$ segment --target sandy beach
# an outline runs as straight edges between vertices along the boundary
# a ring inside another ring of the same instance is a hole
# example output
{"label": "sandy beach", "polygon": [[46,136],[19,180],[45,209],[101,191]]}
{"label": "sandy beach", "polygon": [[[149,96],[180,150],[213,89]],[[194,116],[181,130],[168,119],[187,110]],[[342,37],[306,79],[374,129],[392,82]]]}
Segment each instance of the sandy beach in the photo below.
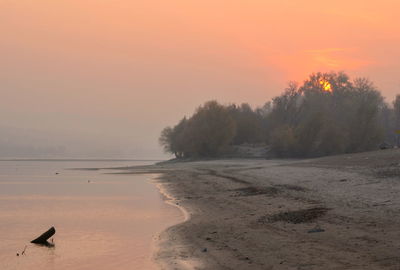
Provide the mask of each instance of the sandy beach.
{"label": "sandy beach", "polygon": [[141,166],[125,168],[125,173],[163,173],[159,181],[162,190],[172,198],[172,202],[186,211],[188,215],[185,222],[171,227],[159,235],[155,259],[163,269],[400,269],[400,257],[398,253],[400,247],[399,180],[400,150],[386,150],[382,151],[305,160],[221,160],[167,163],[150,166]]}

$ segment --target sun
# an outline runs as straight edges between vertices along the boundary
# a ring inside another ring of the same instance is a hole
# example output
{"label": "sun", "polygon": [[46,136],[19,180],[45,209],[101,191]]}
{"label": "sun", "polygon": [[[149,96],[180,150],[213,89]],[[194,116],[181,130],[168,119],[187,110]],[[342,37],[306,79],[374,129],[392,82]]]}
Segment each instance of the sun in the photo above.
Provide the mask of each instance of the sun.
{"label": "sun", "polygon": [[325,79],[321,79],[319,82],[323,90],[327,92],[332,92],[332,88],[330,83],[326,80]]}

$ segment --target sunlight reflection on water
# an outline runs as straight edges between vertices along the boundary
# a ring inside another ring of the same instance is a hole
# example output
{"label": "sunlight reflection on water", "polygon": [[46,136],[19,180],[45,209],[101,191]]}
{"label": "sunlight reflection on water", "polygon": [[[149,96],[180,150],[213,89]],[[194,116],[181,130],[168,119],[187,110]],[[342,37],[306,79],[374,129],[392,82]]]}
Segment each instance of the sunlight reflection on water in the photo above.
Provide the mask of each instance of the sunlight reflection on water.
{"label": "sunlight reflection on water", "polygon": [[[0,161],[0,240],[0,269],[158,269],[151,261],[151,241],[156,234],[169,226],[179,222],[183,219],[181,212],[173,206],[166,204],[155,186],[150,180],[154,176],[144,175],[120,175],[104,174],[100,171],[64,170],[65,168],[82,167],[102,167],[136,165],[143,164],[143,162],[124,162],[114,164],[94,162],[80,162],[8,161]],[[34,245],[28,242],[54,225],[57,231],[54,237],[55,247],[51,248]],[[26,254],[22,256],[15,256],[24,249],[27,244]]]}

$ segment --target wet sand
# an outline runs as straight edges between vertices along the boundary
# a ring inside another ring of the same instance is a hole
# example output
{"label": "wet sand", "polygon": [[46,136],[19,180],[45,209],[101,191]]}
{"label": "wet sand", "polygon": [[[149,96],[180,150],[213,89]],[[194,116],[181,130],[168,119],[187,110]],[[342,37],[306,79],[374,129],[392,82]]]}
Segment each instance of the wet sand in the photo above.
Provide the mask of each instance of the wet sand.
{"label": "wet sand", "polygon": [[158,250],[154,257],[163,269],[400,269],[400,263],[400,199],[398,195],[400,190],[400,150],[387,150],[383,151],[308,160],[224,160],[172,163],[166,163],[154,166],[143,166],[126,169],[124,173],[162,173],[160,180],[163,189],[174,198],[173,202],[187,211],[190,218],[180,224],[171,227],[161,233],[158,238]]}

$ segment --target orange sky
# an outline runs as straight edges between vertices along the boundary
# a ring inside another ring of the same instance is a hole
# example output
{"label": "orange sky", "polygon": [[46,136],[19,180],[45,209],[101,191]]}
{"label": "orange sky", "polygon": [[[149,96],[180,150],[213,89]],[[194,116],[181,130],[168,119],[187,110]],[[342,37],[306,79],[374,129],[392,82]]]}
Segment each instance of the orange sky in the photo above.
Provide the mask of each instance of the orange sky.
{"label": "orange sky", "polygon": [[[0,60],[0,125],[36,130],[40,133],[72,134],[66,137],[88,137],[85,143],[120,148],[128,145],[132,152],[150,156],[159,155],[157,137],[163,127],[174,123],[185,114],[190,114],[196,106],[207,100],[216,99],[222,102],[248,102],[254,105],[260,105],[281,92],[289,80],[302,81],[310,72],[343,70],[354,76],[366,76],[373,80],[389,101],[400,91],[400,20],[398,16],[400,1],[388,0],[368,1],[260,0],[212,0],[195,1],[163,0],[138,1],[128,0],[0,0]],[[58,144],[74,144],[62,138]]]}

